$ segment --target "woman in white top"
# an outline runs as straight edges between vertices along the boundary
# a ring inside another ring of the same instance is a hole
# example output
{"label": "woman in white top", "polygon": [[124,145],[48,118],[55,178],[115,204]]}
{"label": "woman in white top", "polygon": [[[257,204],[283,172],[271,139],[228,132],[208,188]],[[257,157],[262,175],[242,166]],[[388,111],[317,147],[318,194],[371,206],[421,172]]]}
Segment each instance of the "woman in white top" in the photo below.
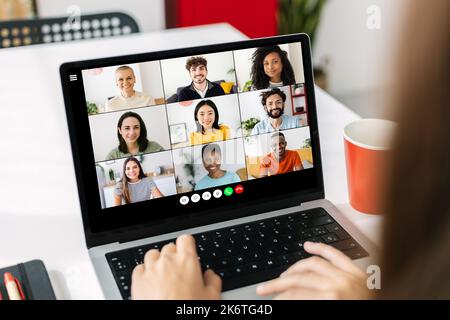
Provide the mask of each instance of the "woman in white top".
{"label": "woman in white top", "polygon": [[252,56],[252,61],[253,63],[251,72],[252,84],[252,90],[259,90],[274,87],[278,87],[295,84],[295,77],[293,69],[290,62],[287,57],[287,52],[280,49],[280,47],[275,45],[276,46],[261,47],[256,49]]}
{"label": "woman in white top", "polygon": [[105,112],[122,110],[143,107],[155,104],[155,100],[150,96],[144,94],[138,91],[134,90],[134,86],[136,82],[136,78],[134,72],[132,68],[128,66],[121,66],[115,71],[116,83],[117,86],[120,90],[120,95],[113,98],[107,101],[105,105]]}

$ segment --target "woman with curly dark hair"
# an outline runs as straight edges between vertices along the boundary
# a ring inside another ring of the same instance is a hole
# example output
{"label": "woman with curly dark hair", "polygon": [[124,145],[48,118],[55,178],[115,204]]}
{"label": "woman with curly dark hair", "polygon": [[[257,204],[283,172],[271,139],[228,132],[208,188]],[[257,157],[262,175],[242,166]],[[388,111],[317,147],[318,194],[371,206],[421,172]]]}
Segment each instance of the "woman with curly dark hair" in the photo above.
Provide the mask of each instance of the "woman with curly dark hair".
{"label": "woman with curly dark hair", "polygon": [[277,87],[295,84],[295,77],[293,69],[287,56],[287,52],[283,50],[278,46],[269,46],[267,47],[261,47],[256,49],[252,56],[252,61],[253,63],[251,72],[252,86],[252,90],[259,90],[271,87]]}

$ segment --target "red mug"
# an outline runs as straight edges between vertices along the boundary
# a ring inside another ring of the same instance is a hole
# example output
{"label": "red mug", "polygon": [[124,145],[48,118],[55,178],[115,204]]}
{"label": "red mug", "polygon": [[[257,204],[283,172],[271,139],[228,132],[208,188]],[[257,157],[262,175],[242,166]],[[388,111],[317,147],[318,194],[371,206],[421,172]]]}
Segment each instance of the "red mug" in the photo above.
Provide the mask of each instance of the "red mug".
{"label": "red mug", "polygon": [[383,187],[385,183],[386,173],[396,126],[395,122],[379,119],[361,119],[348,124],[344,129],[344,142],[346,163],[349,200],[352,207],[361,212],[369,214],[382,214],[382,206]]}

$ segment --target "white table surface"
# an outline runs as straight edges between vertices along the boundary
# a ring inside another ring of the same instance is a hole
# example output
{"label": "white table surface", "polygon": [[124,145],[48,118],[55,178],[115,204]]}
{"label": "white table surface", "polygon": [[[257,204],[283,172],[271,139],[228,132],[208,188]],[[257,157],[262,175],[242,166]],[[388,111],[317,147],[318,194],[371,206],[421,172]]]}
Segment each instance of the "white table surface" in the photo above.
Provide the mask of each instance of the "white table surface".
{"label": "white table surface", "polygon": [[[244,35],[226,23],[209,26],[167,30],[159,32],[116,38],[5,49],[0,49],[0,182],[0,267],[41,258],[46,265],[58,299],[103,299],[104,297],[89,258],[85,243],[76,183],[59,74],[59,67],[62,62],[184,47],[245,39]],[[357,212],[348,205],[348,199],[342,136],[342,130],[345,125],[359,117],[318,87],[316,92],[326,197],[337,205],[351,221],[376,243],[379,243],[379,231],[382,217],[365,215]]]}

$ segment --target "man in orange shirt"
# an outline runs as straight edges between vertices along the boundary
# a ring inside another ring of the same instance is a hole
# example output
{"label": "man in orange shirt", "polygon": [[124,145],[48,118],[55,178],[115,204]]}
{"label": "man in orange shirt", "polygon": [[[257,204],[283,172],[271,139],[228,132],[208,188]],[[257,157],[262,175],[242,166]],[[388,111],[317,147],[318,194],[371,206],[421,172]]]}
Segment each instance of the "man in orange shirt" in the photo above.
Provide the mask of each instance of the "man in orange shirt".
{"label": "man in orange shirt", "polygon": [[275,132],[271,137],[271,146],[272,152],[267,155],[262,159],[260,167],[260,173],[261,177],[263,177],[295,171],[302,170],[303,166],[299,154],[295,151],[290,150],[286,150],[287,143],[284,134],[280,132]]}

